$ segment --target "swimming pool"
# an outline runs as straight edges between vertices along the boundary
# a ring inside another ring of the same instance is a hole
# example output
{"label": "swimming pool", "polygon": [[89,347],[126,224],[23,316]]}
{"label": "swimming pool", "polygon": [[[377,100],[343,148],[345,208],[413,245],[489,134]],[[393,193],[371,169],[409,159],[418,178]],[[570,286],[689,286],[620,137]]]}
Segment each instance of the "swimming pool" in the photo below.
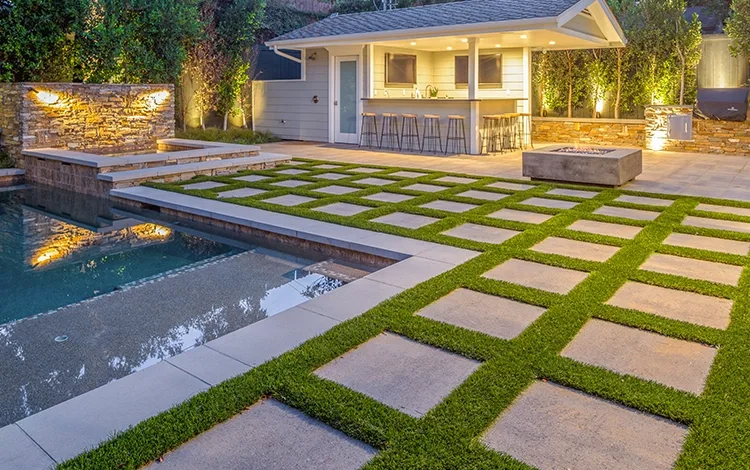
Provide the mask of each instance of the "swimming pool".
{"label": "swimming pool", "polygon": [[[0,427],[156,363],[341,286],[347,279],[323,274],[320,264],[342,262],[307,252],[294,252],[257,240],[228,238],[199,230],[194,227],[125,214],[109,207],[108,202],[46,188],[33,188],[22,192],[0,193],[0,286],[2,293],[0,315]],[[367,274],[369,267],[347,264],[353,271]]]}

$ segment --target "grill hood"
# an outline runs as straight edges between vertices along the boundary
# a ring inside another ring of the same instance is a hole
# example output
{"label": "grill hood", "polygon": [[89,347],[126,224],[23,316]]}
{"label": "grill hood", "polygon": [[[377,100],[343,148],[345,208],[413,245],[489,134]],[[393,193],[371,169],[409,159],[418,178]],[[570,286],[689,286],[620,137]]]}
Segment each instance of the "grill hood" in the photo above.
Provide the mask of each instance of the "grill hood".
{"label": "grill hood", "polygon": [[748,109],[748,97],[750,89],[746,88],[700,88],[697,93],[697,103],[695,111],[696,115],[705,119],[709,119],[731,121],[746,121]]}

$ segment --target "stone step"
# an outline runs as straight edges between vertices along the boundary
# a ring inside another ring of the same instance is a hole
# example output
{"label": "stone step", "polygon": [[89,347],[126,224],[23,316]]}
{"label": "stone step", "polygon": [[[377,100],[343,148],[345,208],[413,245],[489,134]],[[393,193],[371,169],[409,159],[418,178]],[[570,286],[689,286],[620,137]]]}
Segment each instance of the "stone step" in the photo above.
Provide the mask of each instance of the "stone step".
{"label": "stone step", "polygon": [[97,178],[101,182],[112,183],[113,187],[124,187],[136,185],[144,181],[181,181],[189,179],[197,175],[207,175],[228,174],[247,169],[259,169],[290,161],[291,157],[287,155],[262,152],[257,155],[248,157],[205,161],[175,165],[167,165],[133,170],[98,173]]}

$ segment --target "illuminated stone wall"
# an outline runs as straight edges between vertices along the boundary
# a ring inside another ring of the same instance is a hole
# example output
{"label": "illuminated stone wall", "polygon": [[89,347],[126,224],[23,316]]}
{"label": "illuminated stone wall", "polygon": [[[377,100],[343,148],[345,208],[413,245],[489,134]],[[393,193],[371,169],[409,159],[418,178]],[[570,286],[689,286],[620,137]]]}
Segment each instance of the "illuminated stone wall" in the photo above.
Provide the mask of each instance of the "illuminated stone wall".
{"label": "illuminated stone wall", "polygon": [[692,114],[693,110],[692,106],[651,106],[646,108],[646,140],[647,148],[654,150],[737,155],[750,156],[750,121],[740,122],[693,119],[692,140],[682,141],[667,139],[668,116],[672,114]]}
{"label": "illuminated stone wall", "polygon": [[98,153],[135,151],[155,147],[157,139],[174,137],[174,94],[172,85],[81,84],[76,83],[15,83],[0,85],[0,126],[3,130],[0,146],[18,162],[22,149],[52,147]]}
{"label": "illuminated stone wall", "polygon": [[645,122],[641,120],[628,120],[575,118],[571,119],[563,118],[535,118],[533,120],[533,138],[535,142],[576,144],[585,145],[611,145],[640,148],[644,147],[645,139]]}

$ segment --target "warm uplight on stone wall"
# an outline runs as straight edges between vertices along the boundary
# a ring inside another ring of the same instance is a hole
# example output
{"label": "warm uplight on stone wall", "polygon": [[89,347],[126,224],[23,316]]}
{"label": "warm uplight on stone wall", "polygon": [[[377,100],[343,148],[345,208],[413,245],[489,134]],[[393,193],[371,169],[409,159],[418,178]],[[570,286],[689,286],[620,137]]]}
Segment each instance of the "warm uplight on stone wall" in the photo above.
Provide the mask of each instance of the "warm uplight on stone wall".
{"label": "warm uplight on stone wall", "polygon": [[146,99],[146,105],[148,109],[152,111],[155,110],[165,102],[169,96],[169,91],[163,90],[161,91],[155,92],[148,95]]}
{"label": "warm uplight on stone wall", "polygon": [[47,105],[52,105],[58,103],[61,97],[56,93],[51,92],[42,90],[33,90],[35,94],[37,99],[41,102]]}

